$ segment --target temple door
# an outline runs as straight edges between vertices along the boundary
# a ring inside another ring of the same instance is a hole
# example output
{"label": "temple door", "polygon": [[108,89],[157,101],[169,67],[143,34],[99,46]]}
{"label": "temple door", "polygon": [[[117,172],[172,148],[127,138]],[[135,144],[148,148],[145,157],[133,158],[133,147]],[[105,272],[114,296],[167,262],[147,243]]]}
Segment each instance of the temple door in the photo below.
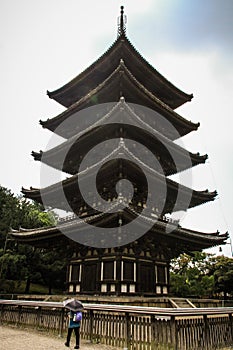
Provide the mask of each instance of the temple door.
{"label": "temple door", "polygon": [[155,293],[155,276],[154,265],[150,263],[141,263],[140,269],[141,291],[143,293]]}
{"label": "temple door", "polygon": [[83,270],[81,282],[81,291],[84,292],[96,292],[97,273],[97,263],[95,262],[85,262],[85,264],[83,266]]}

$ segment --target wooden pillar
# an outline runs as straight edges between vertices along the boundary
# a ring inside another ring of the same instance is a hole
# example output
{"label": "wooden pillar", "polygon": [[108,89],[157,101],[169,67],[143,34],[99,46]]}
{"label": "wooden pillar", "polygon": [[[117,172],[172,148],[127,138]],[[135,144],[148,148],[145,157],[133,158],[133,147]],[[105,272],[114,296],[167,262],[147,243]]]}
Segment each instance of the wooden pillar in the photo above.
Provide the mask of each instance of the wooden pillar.
{"label": "wooden pillar", "polygon": [[167,264],[167,292],[169,295],[170,291],[170,260]]}
{"label": "wooden pillar", "polygon": [[121,260],[120,256],[117,256],[116,259],[116,282],[115,280],[116,284],[116,295],[120,295],[121,293]]}
{"label": "wooden pillar", "polygon": [[96,290],[97,292],[101,292],[101,287],[103,280],[102,282],[101,275],[101,271],[102,261],[102,257],[99,257],[98,261],[97,259],[97,273],[96,286]]}
{"label": "wooden pillar", "polygon": [[138,258],[137,265],[137,287],[138,285],[137,289],[138,287],[137,291],[138,289],[138,294],[140,295],[144,294],[142,292],[142,283],[141,268],[141,262]]}
{"label": "wooden pillar", "polygon": [[66,273],[66,289],[69,294],[70,277],[70,269],[71,263],[69,262],[68,266],[67,264]]}

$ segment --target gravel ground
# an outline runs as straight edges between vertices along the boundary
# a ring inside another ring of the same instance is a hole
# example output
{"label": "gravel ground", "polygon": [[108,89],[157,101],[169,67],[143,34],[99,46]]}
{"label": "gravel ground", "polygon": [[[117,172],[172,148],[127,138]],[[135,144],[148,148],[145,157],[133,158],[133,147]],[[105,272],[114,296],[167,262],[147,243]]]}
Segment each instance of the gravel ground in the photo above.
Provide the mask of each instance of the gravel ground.
{"label": "gravel ground", "polygon": [[[65,338],[61,338],[54,336],[43,334],[35,331],[4,326],[0,326],[0,349],[5,350],[30,350],[28,349],[37,350],[64,350],[69,348],[64,346]],[[89,343],[85,340],[81,340],[80,350],[121,350],[117,348],[100,344],[93,344]],[[70,349],[74,349],[75,341],[72,337]]]}
{"label": "gravel ground", "polygon": [[[64,346],[65,338],[61,338],[54,336],[48,335],[45,333],[42,334],[38,332],[31,330],[23,329],[19,329],[11,327],[4,326],[0,326],[0,349],[5,350],[49,350],[64,350],[68,348]],[[84,340],[81,340],[80,350],[121,350],[123,349],[100,344],[91,344]],[[72,338],[70,350],[75,346],[74,338]],[[229,348],[221,349],[222,350],[228,350],[233,348]]]}

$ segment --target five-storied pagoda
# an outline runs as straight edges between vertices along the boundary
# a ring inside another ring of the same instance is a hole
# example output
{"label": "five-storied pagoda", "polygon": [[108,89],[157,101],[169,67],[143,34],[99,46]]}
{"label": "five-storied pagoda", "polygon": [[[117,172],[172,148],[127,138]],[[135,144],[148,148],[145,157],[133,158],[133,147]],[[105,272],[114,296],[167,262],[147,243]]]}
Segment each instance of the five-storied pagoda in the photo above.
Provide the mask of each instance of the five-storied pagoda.
{"label": "five-storied pagoda", "polygon": [[[43,152],[32,152],[33,158],[70,175],[66,179],[41,189],[31,188],[22,190],[25,197],[55,208],[73,212],[76,217],[61,221],[56,227],[28,230],[12,231],[11,236],[19,242],[30,244],[37,247],[52,247],[58,245],[71,246],[73,254],[67,269],[67,291],[71,293],[109,295],[166,295],[169,291],[169,261],[181,253],[188,253],[223,244],[227,240],[228,234],[199,232],[181,227],[178,221],[170,220],[172,212],[179,212],[214,200],[217,192],[197,191],[171,180],[169,176],[206,162],[207,156],[189,152],[173,141],[197,129],[200,126],[187,120],[173,110],[192,99],[192,95],[184,93],[166,79],[143,58],[126,37],[125,18],[122,6],[119,19],[117,39],[107,51],[90,66],[67,84],[53,92],[48,92],[49,97],[66,107],[66,111],[51,119],[40,122],[43,127],[63,137],[65,141],[59,145]],[[98,194],[106,204],[105,210],[101,212],[98,206],[99,198],[91,187],[86,189],[90,200],[87,204],[77,183],[81,186],[88,187],[97,168],[96,185]],[[123,191],[116,186],[121,179],[129,181],[133,188],[133,195]],[[94,156],[87,166],[81,165],[86,155],[94,148]],[[111,243],[111,235],[115,228],[118,243]],[[148,189],[148,183],[153,183],[153,187],[157,192],[152,196]],[[98,244],[98,235],[101,230],[106,233]],[[141,236],[134,234],[139,226],[144,232]],[[98,150],[98,144],[104,144],[105,154]],[[135,230],[129,224],[137,219]],[[110,240],[105,240],[108,229],[110,233]],[[124,227],[129,227],[123,235]],[[155,161],[151,162],[151,154]]]}

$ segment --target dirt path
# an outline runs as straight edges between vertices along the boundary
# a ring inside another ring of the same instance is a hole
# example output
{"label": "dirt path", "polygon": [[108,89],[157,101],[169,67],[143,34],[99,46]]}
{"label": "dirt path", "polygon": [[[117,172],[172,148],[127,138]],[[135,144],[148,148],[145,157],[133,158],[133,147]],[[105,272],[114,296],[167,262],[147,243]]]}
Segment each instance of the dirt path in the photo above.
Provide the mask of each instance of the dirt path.
{"label": "dirt path", "polygon": [[[65,338],[60,338],[55,336],[51,336],[34,331],[25,329],[19,329],[11,327],[0,326],[0,349],[7,350],[54,350],[64,350],[69,348],[64,346]],[[121,349],[99,344],[91,344],[84,340],[81,340],[80,350],[119,350]],[[71,342],[70,350],[74,348],[75,343],[73,338]]]}
{"label": "dirt path", "polygon": [[[53,350],[65,350],[69,348],[64,346],[65,338],[60,338],[56,336],[50,336],[45,333],[42,334],[38,332],[34,331],[30,329],[19,329],[11,327],[4,326],[0,326],[0,349],[5,350]],[[117,348],[100,344],[91,344],[84,340],[81,340],[80,350],[122,350],[121,348]],[[72,340],[70,349],[73,349],[75,344],[73,338]],[[220,350],[228,350],[233,348],[226,348]]]}

